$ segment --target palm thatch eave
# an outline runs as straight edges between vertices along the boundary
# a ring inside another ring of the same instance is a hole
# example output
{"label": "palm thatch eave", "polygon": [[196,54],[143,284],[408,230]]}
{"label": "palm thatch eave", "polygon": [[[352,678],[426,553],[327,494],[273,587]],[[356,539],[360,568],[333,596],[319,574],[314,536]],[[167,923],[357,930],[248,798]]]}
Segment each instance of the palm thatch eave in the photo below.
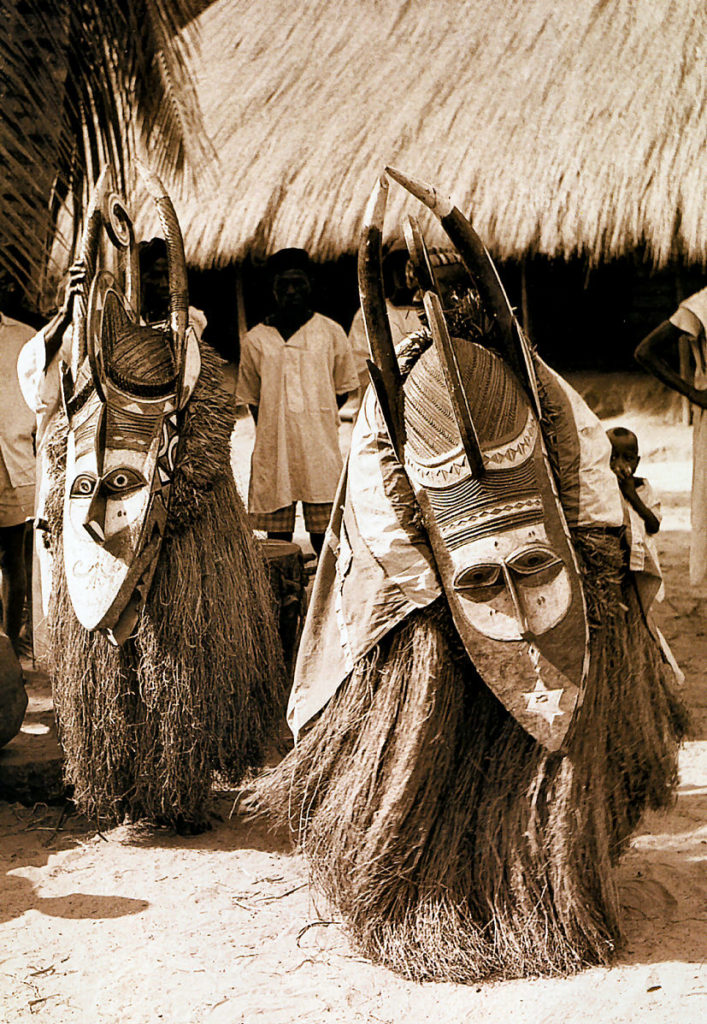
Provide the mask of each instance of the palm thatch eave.
{"label": "palm thatch eave", "polygon": [[[322,261],[355,250],[367,196],[382,167],[389,162],[452,193],[496,256],[510,258],[535,253],[567,257],[580,252],[593,264],[643,246],[653,264],[661,267],[677,256],[707,265],[707,184],[700,169],[707,142],[706,7],[677,0],[573,0],[573,4],[520,0],[364,0],[345,6],[330,0],[306,0],[295,6],[276,0],[219,0],[200,15],[201,55],[193,70],[206,125],[219,157],[218,184],[207,194],[172,186],[191,263],[202,266],[218,265],[288,245],[304,246]],[[415,203],[394,187],[389,203],[388,231],[396,234],[404,211],[416,210]],[[145,235],[154,227],[147,205],[138,222]]]}

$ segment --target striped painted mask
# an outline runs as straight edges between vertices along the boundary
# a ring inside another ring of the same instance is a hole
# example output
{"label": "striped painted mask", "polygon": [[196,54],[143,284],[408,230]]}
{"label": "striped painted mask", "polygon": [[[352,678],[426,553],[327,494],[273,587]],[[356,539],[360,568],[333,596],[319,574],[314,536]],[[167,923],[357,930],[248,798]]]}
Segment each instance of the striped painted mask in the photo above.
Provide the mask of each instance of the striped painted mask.
{"label": "striped painted mask", "polygon": [[[84,341],[76,353],[75,370],[63,369],[63,397],[69,424],[63,523],[64,566],[68,590],[76,616],[87,630],[101,630],[113,643],[122,644],[133,631],[151,586],[168,520],[170,493],[177,461],[185,407],[201,370],[198,343],[187,323],[186,289],[182,286],[174,297],[173,252],[170,261],[170,285],[173,297],[170,321],[156,327],[143,324],[114,275],[104,269],[94,272],[86,302],[74,307],[74,335]],[[177,224],[170,206],[166,227],[168,246]],[[186,281],[180,235],[178,242],[178,278]]]}
{"label": "striped painted mask", "polygon": [[581,694],[587,666],[587,631],[583,597],[576,561],[544,455],[540,427],[527,396],[504,360],[475,342],[451,338],[484,463],[484,474],[472,474],[463,446],[436,347],[428,347],[413,366],[402,385],[406,440],[403,465],[414,488],[457,630],[480,675],[525,728],[552,749],[561,741]]}

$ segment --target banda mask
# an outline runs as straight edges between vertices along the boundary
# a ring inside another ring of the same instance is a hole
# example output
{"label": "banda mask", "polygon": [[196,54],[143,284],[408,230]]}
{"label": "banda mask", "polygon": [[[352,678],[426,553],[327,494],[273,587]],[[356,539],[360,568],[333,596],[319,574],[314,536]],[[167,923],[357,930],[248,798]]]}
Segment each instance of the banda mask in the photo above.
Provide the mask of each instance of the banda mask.
{"label": "banda mask", "polygon": [[[513,370],[532,366],[519,328],[510,315],[513,334],[505,333],[506,310],[494,308],[499,294],[484,295],[490,272],[475,293],[483,312],[473,340],[448,335],[447,318],[456,323],[453,309],[444,315],[434,269],[430,268],[424,306],[433,340],[416,360],[401,354],[402,373],[390,341],[377,262],[386,189],[383,181],[371,199],[360,257],[361,298],[373,359],[371,374],[396,452],[415,492],[454,623],[467,652],[485,682],[527,732],[552,751],[561,747],[581,697],[588,666],[588,635],[585,606],[575,556],[544,449],[538,417],[534,377]],[[410,256],[420,259],[419,236]],[[475,286],[477,276],[467,267]]]}
{"label": "banda mask", "polygon": [[[72,367],[63,369],[64,401],[69,423],[63,533],[64,565],[69,593],[77,618],[87,630],[102,630],[114,643],[122,643],[132,632],[151,585],[168,518],[169,500],[183,424],[184,410],[197,379],[200,367],[198,344],[187,323],[188,303],[183,245],[174,210],[159,181],[145,171],[146,183],[158,207],[167,245],[170,287],[170,306],[167,323],[156,325],[141,324],[137,301],[137,263],[131,223],[122,201],[109,191],[107,173],[100,178],[88,210],[81,253],[89,286],[75,301]],[[118,267],[112,272],[104,268],[112,263]]]}

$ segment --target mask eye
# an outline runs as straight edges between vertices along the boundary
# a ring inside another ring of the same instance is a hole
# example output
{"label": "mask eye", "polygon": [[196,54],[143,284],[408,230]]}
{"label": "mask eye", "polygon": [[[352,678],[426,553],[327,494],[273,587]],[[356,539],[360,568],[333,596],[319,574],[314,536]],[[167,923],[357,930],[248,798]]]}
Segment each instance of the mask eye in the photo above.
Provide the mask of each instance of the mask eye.
{"label": "mask eye", "polygon": [[502,582],[501,566],[492,563],[471,566],[460,571],[454,580],[454,589],[461,590],[484,588],[491,588]]}
{"label": "mask eye", "polygon": [[146,485],[144,477],[138,472],[130,467],[120,467],[113,470],[104,477],[102,483],[105,489],[109,494],[121,496]]}
{"label": "mask eye", "polygon": [[70,492],[70,497],[85,498],[91,498],[96,488],[97,481],[96,477],[90,474],[80,474],[73,481]]}
{"label": "mask eye", "polygon": [[520,576],[527,585],[538,586],[549,582],[557,576],[563,566],[561,559],[552,551],[545,548],[535,547],[521,552],[506,563],[515,575]]}

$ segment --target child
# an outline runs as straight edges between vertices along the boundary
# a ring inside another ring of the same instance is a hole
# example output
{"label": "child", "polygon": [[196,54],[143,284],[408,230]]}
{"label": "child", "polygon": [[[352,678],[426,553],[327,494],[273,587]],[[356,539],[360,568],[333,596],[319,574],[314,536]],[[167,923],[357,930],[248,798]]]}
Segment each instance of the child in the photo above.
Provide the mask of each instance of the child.
{"label": "child", "polygon": [[646,611],[654,599],[661,600],[663,595],[662,576],[655,547],[650,537],[660,530],[660,506],[653,493],[651,486],[644,478],[634,476],[640,460],[637,436],[625,427],[617,426],[606,432],[612,447],[610,465],[618,480],[625,506],[625,523],[630,554],[629,567],[637,576],[637,583],[642,602]]}
{"label": "child", "polygon": [[614,427],[607,432],[612,448],[610,464],[619,481],[619,486],[626,501],[637,513],[643,521],[647,534],[656,534],[660,527],[660,517],[652,510],[651,506],[659,508],[653,497],[653,493],[649,483],[643,478],[634,476],[640,460],[637,437],[633,432],[623,427]]}

